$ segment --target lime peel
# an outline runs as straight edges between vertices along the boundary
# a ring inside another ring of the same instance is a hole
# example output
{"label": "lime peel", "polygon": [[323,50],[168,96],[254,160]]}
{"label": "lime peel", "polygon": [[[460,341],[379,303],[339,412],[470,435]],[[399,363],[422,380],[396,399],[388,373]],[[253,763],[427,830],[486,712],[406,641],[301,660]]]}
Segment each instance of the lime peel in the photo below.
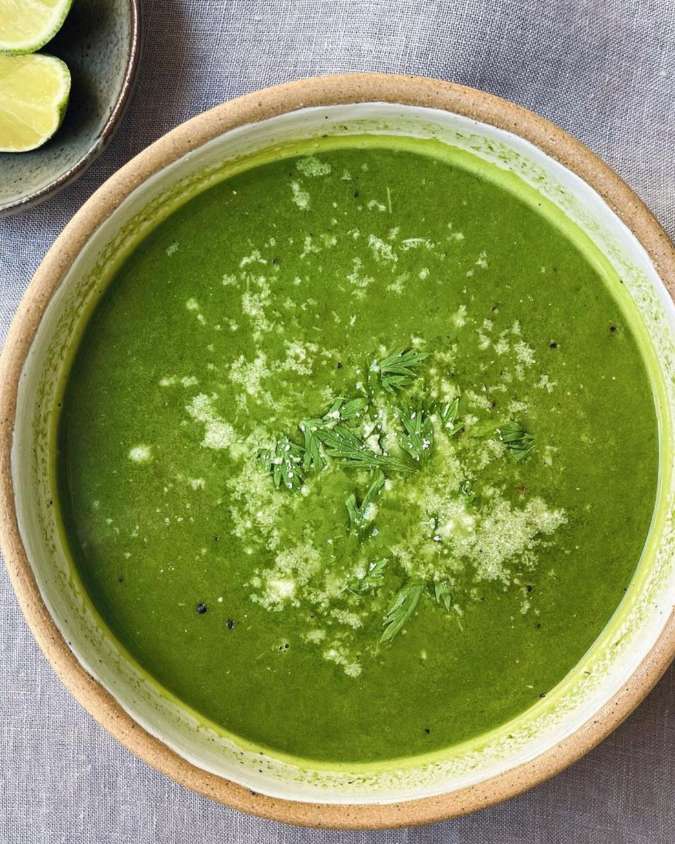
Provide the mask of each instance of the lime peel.
{"label": "lime peel", "polygon": [[55,134],[63,121],[69,100],[71,77],[67,65],[58,58],[45,54],[33,54],[21,56],[0,56],[0,152],[26,152],[40,147]]}
{"label": "lime peel", "polygon": [[0,0],[0,54],[9,55],[22,55],[34,52],[49,42],[61,28],[71,8],[72,0]]}

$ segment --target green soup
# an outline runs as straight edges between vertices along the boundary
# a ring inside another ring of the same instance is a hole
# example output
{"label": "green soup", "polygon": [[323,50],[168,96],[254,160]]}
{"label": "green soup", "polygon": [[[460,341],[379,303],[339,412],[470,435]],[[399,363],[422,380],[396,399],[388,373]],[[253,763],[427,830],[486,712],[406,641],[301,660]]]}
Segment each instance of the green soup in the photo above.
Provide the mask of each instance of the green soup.
{"label": "green soup", "polygon": [[649,531],[658,481],[658,431],[650,378],[616,289],[621,286],[591,242],[534,192],[477,158],[425,142],[356,138],[289,150],[198,193],[155,228],[124,262],[89,320],[65,388],[59,432],[58,475],[65,532],[83,584],[110,631],[157,682],[223,731],[284,756],[324,763],[375,762],[440,751],[504,723],[544,697],[579,661],[615,612],[636,568]]}

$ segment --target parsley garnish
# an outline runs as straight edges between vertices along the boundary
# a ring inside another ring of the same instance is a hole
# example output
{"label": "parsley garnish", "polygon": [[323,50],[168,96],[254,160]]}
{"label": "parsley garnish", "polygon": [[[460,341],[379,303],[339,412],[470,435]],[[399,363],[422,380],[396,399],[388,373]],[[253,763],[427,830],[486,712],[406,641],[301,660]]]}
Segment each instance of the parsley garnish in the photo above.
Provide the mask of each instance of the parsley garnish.
{"label": "parsley garnish", "polygon": [[354,432],[340,423],[332,428],[318,428],[315,435],[321,442],[327,456],[345,461],[345,465],[363,468],[377,468],[402,472],[411,472],[412,468],[399,459],[375,452],[368,448]]}
{"label": "parsley garnish", "polygon": [[284,436],[277,441],[273,449],[262,451],[259,455],[259,461],[264,471],[271,474],[276,487],[284,486],[289,489],[299,489],[304,481],[304,472],[303,461],[304,449]]}
{"label": "parsley garnish", "polygon": [[434,592],[434,596],[437,602],[443,606],[448,612],[451,610],[453,602],[453,594],[452,594],[449,581],[445,580],[433,583]]}
{"label": "parsley garnish", "polygon": [[317,434],[323,420],[305,420],[299,424],[299,428],[304,436],[304,448],[303,467],[305,471],[315,468],[320,470],[324,467],[326,463]]}
{"label": "parsley garnish", "polygon": [[384,621],[384,631],[380,639],[381,644],[391,642],[400,631],[413,614],[426,587],[424,582],[417,580],[411,580],[398,591]]}
{"label": "parsley garnish", "polygon": [[385,477],[382,471],[378,469],[374,479],[364,497],[361,505],[357,505],[356,496],[353,492],[346,500],[345,503],[349,516],[352,530],[357,533],[365,527],[372,519],[369,514],[370,507],[374,500],[381,491],[385,483]]}
{"label": "parsley garnish", "polygon": [[321,419],[304,420],[298,425],[304,436],[304,467],[306,471],[312,468],[322,469],[326,462],[321,447],[320,430],[333,428],[339,422],[354,419],[367,409],[368,400],[364,398],[357,398],[349,400],[343,397],[337,397],[329,409]]}
{"label": "parsley garnish", "polygon": [[430,355],[410,348],[400,348],[378,362],[374,361],[369,371],[379,373],[381,386],[385,391],[390,392],[401,390],[410,385],[417,375],[415,369]]}
{"label": "parsley garnish", "polygon": [[388,562],[388,558],[381,558],[370,563],[362,577],[356,576],[349,580],[348,587],[351,591],[359,594],[365,592],[372,586],[377,586],[383,580],[384,570]]}
{"label": "parsley garnish", "polygon": [[405,433],[398,435],[399,444],[416,462],[423,463],[430,455],[434,437],[433,424],[431,418],[424,410],[403,406],[397,412]]}
{"label": "parsley garnish", "polygon": [[300,489],[307,474],[312,469],[324,469],[327,457],[343,461],[346,466],[408,473],[414,470],[402,460],[373,450],[345,423],[358,417],[368,408],[368,400],[360,397],[348,400],[339,396],[321,418],[303,420],[298,426],[304,437],[304,445],[299,445],[285,436],[279,439],[273,448],[262,451],[258,456],[264,471],[271,473],[278,489],[282,484],[289,489]]}
{"label": "parsley garnish", "polygon": [[336,399],[333,405],[324,418],[329,417],[337,412],[341,421],[347,421],[359,416],[368,407],[368,400],[364,398],[356,398],[349,400],[341,397]]}
{"label": "parsley garnish", "polygon": [[443,429],[450,437],[462,430],[463,424],[457,421],[458,415],[460,399],[458,395],[451,403],[447,403],[443,405],[438,406],[435,411]]}
{"label": "parsley garnish", "polygon": [[[385,628],[380,640],[380,644],[391,642],[402,629],[417,607],[422,596],[427,590],[427,583],[418,579],[413,579],[404,584],[397,593],[384,621]],[[454,598],[449,581],[444,580],[429,584],[434,598],[448,613],[453,607]]]}
{"label": "parsley garnish", "polygon": [[509,451],[511,455],[516,462],[521,462],[527,458],[534,448],[534,435],[525,431],[524,427],[520,423],[514,422],[509,422],[502,425],[497,429],[500,439]]}
{"label": "parsley garnish", "polygon": [[[404,396],[395,395],[412,385],[420,374],[419,367],[430,355],[412,348],[402,348],[366,365],[368,383],[356,383],[357,398],[337,397],[322,416],[302,420],[298,426],[303,438],[302,445],[285,436],[278,438],[272,447],[259,453],[259,462],[278,488],[301,489],[309,472],[322,470],[333,460],[343,468],[349,467],[371,471],[370,483],[360,503],[356,491],[347,497],[345,503],[352,534],[377,547],[371,539],[378,531],[365,532],[374,519],[374,502],[383,491],[389,472],[414,473],[431,456],[436,436],[442,431],[450,438],[465,430],[460,417],[460,396],[445,404],[425,398],[424,383]],[[460,613],[449,578],[435,581],[430,574],[428,579],[410,578],[395,594],[384,618],[380,644],[391,643],[413,616],[424,593],[448,614],[454,610],[461,630]],[[535,437],[518,422],[509,421],[495,427],[495,421],[474,421],[467,429],[467,446],[471,445],[470,438],[498,436],[513,460],[519,462],[526,460],[535,447]],[[381,557],[368,562],[365,569],[358,567],[359,574],[351,574],[344,589],[361,596],[383,586],[388,559]],[[467,478],[458,491],[474,509],[480,509],[480,500]],[[395,441],[392,454],[385,450],[393,437]],[[390,428],[392,418],[397,421],[397,431]],[[442,577],[448,570],[437,570],[435,577]],[[378,388],[390,395],[376,394]]]}

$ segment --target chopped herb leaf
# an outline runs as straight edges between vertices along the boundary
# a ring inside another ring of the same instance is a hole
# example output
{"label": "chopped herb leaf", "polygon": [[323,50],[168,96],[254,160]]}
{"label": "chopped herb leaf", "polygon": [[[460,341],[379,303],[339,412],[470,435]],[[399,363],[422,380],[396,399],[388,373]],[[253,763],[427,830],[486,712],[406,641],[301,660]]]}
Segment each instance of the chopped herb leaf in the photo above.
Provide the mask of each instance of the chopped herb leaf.
{"label": "chopped herb leaf", "polygon": [[464,480],[460,486],[459,492],[464,498],[467,504],[473,509],[480,512],[482,505],[482,497],[476,491],[471,480]]}
{"label": "chopped herb leaf", "polygon": [[436,408],[435,412],[443,429],[449,436],[453,436],[461,430],[463,426],[461,422],[458,422],[458,415],[460,399],[458,395],[452,402],[441,405]]}
{"label": "chopped herb leaf", "polygon": [[277,441],[273,449],[262,451],[259,455],[259,461],[264,471],[270,473],[277,488],[283,486],[289,489],[299,489],[304,481],[304,471],[303,462],[305,451],[303,447],[289,440],[285,435]]}
{"label": "chopped herb leaf", "polygon": [[354,418],[358,416],[368,407],[368,400],[364,398],[358,398],[347,400],[343,398],[335,399],[336,403],[341,402],[340,406],[337,408],[341,420],[346,421]]}
{"label": "chopped herb leaf", "polygon": [[434,583],[434,596],[437,602],[443,606],[449,612],[452,608],[454,598],[448,580],[437,582]]}
{"label": "chopped herb leaf", "polygon": [[303,466],[305,473],[313,468],[320,469],[324,468],[326,463],[317,434],[319,427],[322,423],[321,420],[305,420],[300,423],[299,427],[304,437],[304,449]]}
{"label": "chopped herb leaf", "polygon": [[504,424],[497,429],[500,439],[508,449],[511,455],[516,462],[521,462],[527,458],[534,448],[534,435],[525,431],[524,427],[520,423],[514,422],[509,422]]}
{"label": "chopped herb leaf", "polygon": [[404,430],[404,434],[399,434],[398,441],[401,448],[405,451],[416,461],[421,463],[427,460],[430,455],[434,437],[433,424],[430,416],[422,409],[415,409],[405,406],[398,411],[398,415]]}
{"label": "chopped herb leaf", "polygon": [[365,527],[372,519],[369,513],[371,505],[384,486],[385,482],[385,477],[382,471],[378,469],[374,479],[364,497],[360,507],[357,503],[355,494],[353,493],[347,498],[345,503],[350,519],[352,530],[357,533]]}
{"label": "chopped herb leaf", "polygon": [[316,434],[322,443],[326,454],[331,457],[344,460],[349,465],[364,468],[379,468],[386,470],[405,472],[410,472],[411,468],[402,461],[384,454],[379,454],[369,449],[359,438],[355,433],[345,426],[339,424],[331,429],[325,428],[317,430]]}
{"label": "chopped herb leaf", "polygon": [[340,421],[347,421],[359,416],[368,407],[368,399],[360,397],[348,400],[344,397],[337,397],[329,409],[324,415],[321,420],[317,420],[317,424],[327,426],[331,426]]}
{"label": "chopped herb leaf", "polygon": [[277,487],[283,485],[290,489],[300,489],[307,474],[311,469],[324,469],[327,457],[344,460],[349,465],[370,469],[378,468],[391,471],[410,472],[411,468],[399,459],[375,452],[363,443],[357,434],[342,423],[356,418],[368,408],[368,400],[364,398],[347,399],[338,396],[322,418],[303,420],[298,426],[304,437],[304,445],[300,446],[285,436],[277,441],[273,449],[261,451],[259,461],[264,471],[271,474]]}
{"label": "chopped herb leaf", "polygon": [[426,587],[425,583],[417,580],[411,580],[398,591],[384,621],[385,628],[380,639],[381,644],[391,642],[400,631],[413,614]]}
{"label": "chopped herb leaf", "polygon": [[368,406],[368,399],[358,398],[348,400],[343,397],[338,397],[321,419],[314,419],[304,420],[298,425],[304,436],[304,444],[305,452],[303,465],[306,472],[312,468],[323,469],[326,463],[321,447],[321,441],[319,435],[319,431],[324,428],[333,428],[338,422],[351,420],[361,414]]}
{"label": "chopped herb leaf", "polygon": [[358,593],[362,593],[366,591],[372,586],[378,586],[383,579],[384,570],[388,562],[387,558],[381,558],[369,563],[363,577],[356,576],[350,579],[347,587],[353,592]]}
{"label": "chopped herb leaf", "polygon": [[430,355],[410,348],[402,348],[392,353],[378,362],[373,362],[370,371],[379,373],[381,385],[385,391],[392,392],[401,390],[410,385],[417,375],[415,369]]}
{"label": "chopped herb leaf", "polygon": [[331,428],[318,428],[317,435],[326,448],[326,452],[332,457],[349,457],[352,452],[362,450],[364,446],[360,438],[350,429],[343,425],[336,425]]}

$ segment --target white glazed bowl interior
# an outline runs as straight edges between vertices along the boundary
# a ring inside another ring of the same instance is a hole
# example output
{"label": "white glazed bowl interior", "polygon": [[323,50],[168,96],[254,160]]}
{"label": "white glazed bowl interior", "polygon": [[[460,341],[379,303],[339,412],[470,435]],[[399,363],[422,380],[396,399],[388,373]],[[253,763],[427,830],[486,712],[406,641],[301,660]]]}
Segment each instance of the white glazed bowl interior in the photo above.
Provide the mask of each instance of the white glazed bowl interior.
{"label": "white glazed bowl interior", "polygon": [[[645,250],[599,195],[575,174],[517,135],[441,110],[377,102],[301,109],[228,131],[180,158],[140,185],[115,209],[84,246],[49,305],[42,320],[22,374],[12,456],[12,469],[20,531],[35,578],[49,612],[81,664],[144,729],[195,765],[261,793],[292,800],[340,803],[389,803],[450,792],[507,771],[547,751],[589,721],[616,694],[657,641],[675,601],[675,573],[671,516],[675,494],[670,447],[672,410],[675,404],[675,308]],[[59,530],[55,513],[53,453],[56,396],[83,324],[120,259],[154,224],[192,194],[195,184],[210,184],[222,177],[223,165],[277,145],[317,136],[376,133],[432,137],[510,169],[556,205],[598,245],[624,282],[615,293],[624,308],[637,314],[639,340],[651,367],[661,431],[662,451],[659,502],[648,547],[622,604],[592,649],[560,685],[526,713],[498,729],[439,755],[376,766],[297,767],[291,760],[263,755],[222,733],[154,684],[110,635],[81,588]]]}

